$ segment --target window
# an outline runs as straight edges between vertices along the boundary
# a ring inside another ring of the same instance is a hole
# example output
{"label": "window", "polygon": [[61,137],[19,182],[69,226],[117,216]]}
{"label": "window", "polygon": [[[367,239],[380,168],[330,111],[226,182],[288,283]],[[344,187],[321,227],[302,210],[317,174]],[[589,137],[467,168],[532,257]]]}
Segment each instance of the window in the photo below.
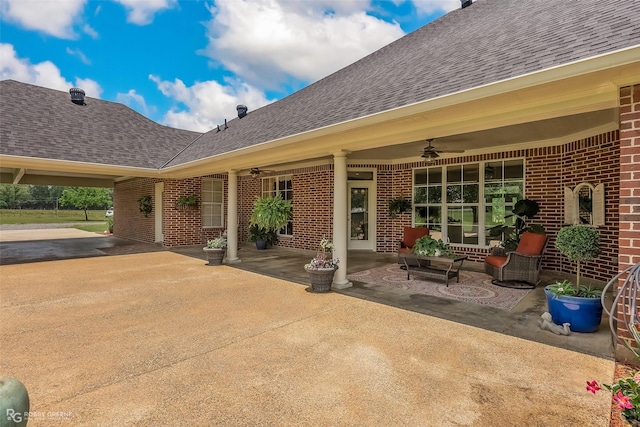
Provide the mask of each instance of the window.
{"label": "window", "polygon": [[222,180],[207,178],[202,178],[202,211],[202,227],[224,227],[223,214],[224,210],[223,201],[223,196],[224,186]]}
{"label": "window", "polygon": [[[485,163],[484,197],[485,199],[485,230],[498,225],[504,225],[515,226],[515,216],[505,219],[506,215],[511,212],[517,201],[523,199],[524,189],[524,165],[522,160],[509,160],[505,161],[497,161]],[[490,236],[486,235],[486,245],[495,245],[500,241],[504,240],[505,236]]]}
{"label": "window", "polygon": [[[285,200],[289,200],[293,201],[293,193],[292,180],[291,176],[282,176],[278,177],[268,177],[262,179],[262,197],[277,196],[278,194]],[[279,231],[279,235],[293,235],[293,221],[291,216],[288,222],[288,224]]]}
{"label": "window", "polygon": [[416,227],[421,226],[426,226],[431,230],[437,232],[442,232],[443,223],[442,218],[442,167],[436,167],[432,168],[415,170],[414,175],[414,222]]}
{"label": "window", "polygon": [[491,239],[498,240],[502,237],[492,237],[487,233],[488,229],[496,225],[505,223],[505,215],[512,210],[514,203],[523,198],[524,186],[524,163],[521,159],[423,168],[414,170],[414,226],[428,226],[436,238],[443,238],[451,243],[477,246],[494,244]]}

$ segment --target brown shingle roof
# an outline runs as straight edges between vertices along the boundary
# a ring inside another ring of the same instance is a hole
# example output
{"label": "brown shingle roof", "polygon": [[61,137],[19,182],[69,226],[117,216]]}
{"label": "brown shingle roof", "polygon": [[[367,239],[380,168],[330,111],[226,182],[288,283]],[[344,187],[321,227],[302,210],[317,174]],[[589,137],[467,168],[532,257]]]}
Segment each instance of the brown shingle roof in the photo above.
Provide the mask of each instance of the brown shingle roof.
{"label": "brown shingle roof", "polygon": [[333,74],[279,101],[249,113],[245,118],[230,120],[228,129],[222,132],[211,131],[199,138],[197,133],[168,128],[157,124],[122,105],[89,98],[85,107],[71,104],[68,94],[10,81],[0,82],[0,153],[36,157],[153,168],[174,166],[392,109],[584,59],[640,44],[640,14],[636,11],[637,2],[626,0],[591,0],[569,1],[539,0],[478,0],[472,6],[454,11]]}
{"label": "brown shingle roof", "polygon": [[625,0],[584,0],[576,1],[534,0],[479,0],[469,7],[456,10],[323,79],[279,101],[252,112],[245,118],[231,121],[226,132],[209,132],[173,160],[169,165],[175,165],[315,129],[518,76],[640,44],[640,15],[637,2]]}
{"label": "brown shingle roof", "polygon": [[0,153],[20,156],[135,167],[158,169],[182,149],[202,134],[170,128],[156,123],[122,104],[85,97],[86,106],[73,104],[68,93],[9,80],[0,81]]}

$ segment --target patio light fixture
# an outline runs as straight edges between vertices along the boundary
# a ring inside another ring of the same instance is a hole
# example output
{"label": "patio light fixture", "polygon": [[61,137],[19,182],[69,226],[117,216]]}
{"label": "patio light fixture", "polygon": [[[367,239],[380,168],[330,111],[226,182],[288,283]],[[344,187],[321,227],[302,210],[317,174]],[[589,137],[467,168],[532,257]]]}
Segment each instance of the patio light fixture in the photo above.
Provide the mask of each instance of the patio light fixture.
{"label": "patio light fixture", "polygon": [[425,163],[430,164],[434,163],[436,159],[440,157],[438,153],[431,147],[426,147],[421,157],[425,158]]}

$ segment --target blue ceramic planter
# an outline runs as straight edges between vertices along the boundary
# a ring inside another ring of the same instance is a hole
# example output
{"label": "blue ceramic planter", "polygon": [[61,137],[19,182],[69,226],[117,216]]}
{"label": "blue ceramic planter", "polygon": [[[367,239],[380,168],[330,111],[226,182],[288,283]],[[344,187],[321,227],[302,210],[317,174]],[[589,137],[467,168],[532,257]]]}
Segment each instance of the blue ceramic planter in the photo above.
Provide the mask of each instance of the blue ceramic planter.
{"label": "blue ceramic planter", "polygon": [[594,332],[598,330],[601,322],[603,309],[600,298],[591,298],[562,296],[557,298],[545,288],[545,292],[548,305],[549,312],[552,316],[553,322],[557,324],[570,323],[570,329],[574,332],[584,332],[582,333]]}

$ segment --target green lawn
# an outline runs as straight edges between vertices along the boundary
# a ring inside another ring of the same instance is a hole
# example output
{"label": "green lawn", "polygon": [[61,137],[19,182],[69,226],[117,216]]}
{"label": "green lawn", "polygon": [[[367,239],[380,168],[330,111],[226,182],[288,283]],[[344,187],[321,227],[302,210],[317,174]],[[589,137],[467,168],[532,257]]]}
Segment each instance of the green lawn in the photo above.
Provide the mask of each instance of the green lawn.
{"label": "green lawn", "polygon": [[[84,211],[78,210],[20,210],[0,209],[0,224],[30,224],[78,222],[85,221]],[[106,210],[92,210],[88,212],[89,221],[100,221],[103,229],[105,226],[105,214]]]}

